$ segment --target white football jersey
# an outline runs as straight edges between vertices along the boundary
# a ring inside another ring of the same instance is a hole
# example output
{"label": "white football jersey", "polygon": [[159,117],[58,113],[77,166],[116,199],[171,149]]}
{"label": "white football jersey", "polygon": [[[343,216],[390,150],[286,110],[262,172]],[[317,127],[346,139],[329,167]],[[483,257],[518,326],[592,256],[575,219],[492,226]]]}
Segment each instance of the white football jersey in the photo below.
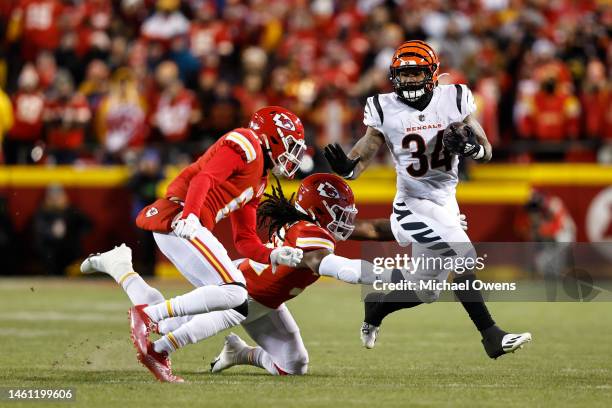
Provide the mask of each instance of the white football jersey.
{"label": "white football jersey", "polygon": [[412,197],[428,199],[443,205],[450,196],[454,196],[458,179],[457,171],[458,157],[443,150],[442,137],[444,129],[452,122],[462,121],[476,110],[473,96],[467,85],[456,85],[439,85],[435,87],[432,99],[427,107],[422,111],[415,109],[400,101],[395,93],[379,94],[367,99],[364,115],[364,124],[381,132],[391,152],[397,172],[397,196],[402,197]]}

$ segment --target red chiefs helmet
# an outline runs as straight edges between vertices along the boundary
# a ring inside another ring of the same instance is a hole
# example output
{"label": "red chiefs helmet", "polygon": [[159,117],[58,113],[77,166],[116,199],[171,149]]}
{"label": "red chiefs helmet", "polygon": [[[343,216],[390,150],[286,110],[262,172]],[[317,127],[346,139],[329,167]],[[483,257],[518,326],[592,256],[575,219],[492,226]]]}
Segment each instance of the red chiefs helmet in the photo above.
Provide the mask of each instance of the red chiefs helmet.
{"label": "red chiefs helmet", "polygon": [[300,119],[292,112],[284,108],[277,106],[268,106],[258,110],[254,113],[249,124],[249,128],[256,132],[261,139],[272,161],[277,167],[280,173],[285,177],[292,178],[299,168],[306,149],[304,138],[304,129]]}
{"label": "red chiefs helmet", "polygon": [[351,189],[345,181],[340,177],[333,174],[321,173],[316,173],[305,178],[302,182],[297,192],[297,197],[295,201],[295,205],[298,210],[309,215],[315,219],[319,226],[326,228],[337,240],[346,240],[351,234],[355,228],[354,223],[357,213],[353,193]]}

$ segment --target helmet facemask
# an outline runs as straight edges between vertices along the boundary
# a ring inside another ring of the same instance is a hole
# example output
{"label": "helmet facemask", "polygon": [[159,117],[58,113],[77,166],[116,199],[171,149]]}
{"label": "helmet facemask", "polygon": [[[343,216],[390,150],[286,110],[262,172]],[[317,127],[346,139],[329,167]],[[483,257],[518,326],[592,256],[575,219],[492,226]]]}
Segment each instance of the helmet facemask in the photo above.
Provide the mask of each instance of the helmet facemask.
{"label": "helmet facemask", "polygon": [[278,172],[288,178],[292,178],[299,169],[306,150],[306,146],[304,140],[300,140],[296,139],[292,136],[284,136],[279,128],[278,130],[279,134],[284,146],[285,151],[279,155],[274,161]]}
{"label": "helmet facemask", "polygon": [[[436,84],[433,82],[433,73],[437,68],[435,64],[432,66],[404,66],[391,68],[391,76],[390,78],[394,89],[398,97],[408,102],[413,103],[419,100],[426,94],[432,92]],[[416,74],[424,72],[424,80],[416,82],[410,81],[402,81],[399,73],[403,71],[413,72]]]}
{"label": "helmet facemask", "polygon": [[323,201],[324,206],[330,214],[332,220],[326,227],[334,237],[335,239],[344,241],[350,236],[355,228],[355,221],[358,211],[354,204],[346,207],[342,207],[336,203],[330,207],[328,206],[327,202]]}

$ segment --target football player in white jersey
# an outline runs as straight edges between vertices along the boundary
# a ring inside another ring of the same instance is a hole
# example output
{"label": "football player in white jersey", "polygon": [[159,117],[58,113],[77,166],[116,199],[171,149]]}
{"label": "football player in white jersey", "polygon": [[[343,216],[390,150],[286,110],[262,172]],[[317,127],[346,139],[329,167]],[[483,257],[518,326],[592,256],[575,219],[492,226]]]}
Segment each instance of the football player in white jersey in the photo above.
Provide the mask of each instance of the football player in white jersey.
{"label": "football player in white jersey", "polygon": [[[477,257],[464,228],[455,195],[458,178],[457,171],[459,155],[481,162],[488,162],[492,156],[492,149],[483,129],[473,115],[476,109],[471,91],[464,85],[438,85],[439,59],[433,48],[423,41],[407,41],[397,48],[390,66],[390,78],[395,92],[368,97],[363,120],[368,129],[347,156],[338,144],[326,146],[325,156],[334,171],[347,179],[355,179],[366,169],[382,144],[386,143],[391,152],[397,172],[397,190],[390,219],[390,227],[397,242],[404,247],[413,243],[412,256],[435,256],[445,259],[452,257]],[[453,282],[463,283],[467,290],[456,290],[455,294],[482,335],[482,342],[488,357],[495,358],[516,350],[531,339],[531,333],[514,334],[505,332],[497,326],[491,317],[479,290],[472,288],[475,277],[473,270],[459,274],[457,270]],[[440,292],[435,290],[418,290],[371,294],[366,298],[364,322],[361,329],[361,337],[365,348],[373,348],[383,318],[396,310],[412,307],[437,300]],[[450,271],[432,268],[419,268],[412,277],[420,281],[445,281]]]}

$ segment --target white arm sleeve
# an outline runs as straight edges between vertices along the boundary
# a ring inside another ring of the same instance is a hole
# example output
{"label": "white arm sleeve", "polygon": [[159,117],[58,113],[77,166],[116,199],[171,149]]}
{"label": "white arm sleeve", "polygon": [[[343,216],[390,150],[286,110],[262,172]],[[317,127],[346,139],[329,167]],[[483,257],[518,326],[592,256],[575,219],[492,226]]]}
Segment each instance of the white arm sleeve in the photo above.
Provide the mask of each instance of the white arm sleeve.
{"label": "white arm sleeve", "polygon": [[365,260],[351,259],[333,254],[330,254],[323,258],[319,266],[318,274],[322,276],[328,276],[352,284],[371,284],[378,280],[384,282],[391,282],[392,270],[385,269],[382,273],[375,273],[373,264]]}

